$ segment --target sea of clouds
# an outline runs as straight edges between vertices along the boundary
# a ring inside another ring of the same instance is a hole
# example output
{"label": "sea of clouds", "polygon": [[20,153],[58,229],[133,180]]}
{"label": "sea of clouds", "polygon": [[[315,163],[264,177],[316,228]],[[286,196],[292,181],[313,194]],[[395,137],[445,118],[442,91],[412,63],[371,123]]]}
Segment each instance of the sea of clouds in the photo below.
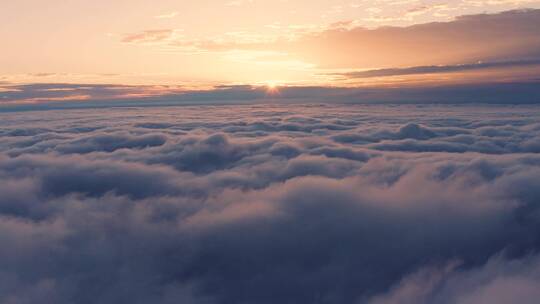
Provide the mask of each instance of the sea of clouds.
{"label": "sea of clouds", "polygon": [[540,106],[362,105],[243,105],[227,106],[97,109],[0,113],[0,304],[41,303],[186,303],[305,303],[416,304],[536,303],[540,297]]}

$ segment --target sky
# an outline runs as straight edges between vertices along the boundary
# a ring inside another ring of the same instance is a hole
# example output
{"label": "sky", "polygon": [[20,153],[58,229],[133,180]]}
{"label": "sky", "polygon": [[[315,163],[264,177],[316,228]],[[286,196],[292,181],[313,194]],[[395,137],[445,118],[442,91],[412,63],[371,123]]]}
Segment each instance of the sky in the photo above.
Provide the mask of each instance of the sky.
{"label": "sky", "polygon": [[[412,0],[346,1],[286,1],[245,0],[229,1],[139,1],[77,1],[42,1],[22,0],[0,2],[0,39],[4,41],[0,63],[0,92],[14,91],[12,85],[50,83],[153,86],[142,95],[166,94],[173,90],[212,89],[219,85],[357,87],[396,87],[503,82],[507,83],[537,81],[539,77],[540,51],[540,10],[540,0],[494,0],[432,1]],[[83,94],[64,94],[65,99],[81,100],[91,98]],[[29,102],[46,98],[46,94],[25,99]],[[2,101],[15,101],[9,94],[3,94]]]}
{"label": "sky", "polygon": [[0,0],[0,304],[249,304],[304,303],[337,304],[539,304],[540,291],[540,1],[516,0],[346,0],[227,0],[223,1],[123,0]]}

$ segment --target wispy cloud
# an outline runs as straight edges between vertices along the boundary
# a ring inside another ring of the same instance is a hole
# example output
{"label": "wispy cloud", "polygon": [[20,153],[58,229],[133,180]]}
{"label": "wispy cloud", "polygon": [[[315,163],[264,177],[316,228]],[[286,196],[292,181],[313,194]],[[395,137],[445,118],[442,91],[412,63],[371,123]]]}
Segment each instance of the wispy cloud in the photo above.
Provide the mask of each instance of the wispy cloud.
{"label": "wispy cloud", "polygon": [[242,6],[247,4],[254,3],[254,0],[233,0],[226,3],[227,6]]}
{"label": "wispy cloud", "polygon": [[[453,66],[461,63],[482,62],[517,61],[540,57],[540,10],[518,10],[499,13],[462,16],[452,21],[420,24],[403,27],[383,27],[372,29],[360,27],[356,21],[335,22],[325,27],[312,28],[308,30],[291,28],[286,36],[265,35],[243,31],[230,35],[225,33],[204,39],[192,39],[188,37],[174,38],[171,30],[146,31],[125,36],[122,41],[136,43],[159,42],[165,46],[179,51],[226,52],[233,50],[267,51],[277,51],[288,54],[292,58],[326,69],[356,69],[401,68],[416,66]],[[412,12],[425,11],[426,7],[420,7]],[[461,69],[468,68],[462,65]]]}
{"label": "wispy cloud", "polygon": [[501,61],[502,62],[480,62],[468,64],[449,65],[427,66],[419,66],[403,68],[394,68],[376,69],[335,74],[347,77],[348,78],[368,78],[375,77],[398,76],[423,74],[446,73],[461,72],[474,70],[478,70],[499,68],[522,67],[527,67],[540,65],[540,59],[531,59],[529,60]]}
{"label": "wispy cloud", "polygon": [[101,84],[78,84],[56,83],[41,83],[39,84],[0,84],[0,103],[5,105],[16,104],[33,104],[31,103],[66,101],[66,102],[75,101],[87,100],[92,102],[106,100],[112,101],[114,100],[139,99],[146,98],[153,96],[167,95],[172,93],[179,94],[183,91],[182,88],[175,86],[139,86],[123,85]]}
{"label": "wispy cloud", "polygon": [[122,39],[122,42],[129,43],[152,43],[161,42],[165,41],[169,39],[173,36],[174,30],[170,29],[161,29],[159,30],[147,30],[142,32],[129,34],[125,35]]}
{"label": "wispy cloud", "polygon": [[176,11],[168,13],[167,13],[154,16],[154,18],[161,19],[170,19],[174,18],[178,16],[178,12]]}

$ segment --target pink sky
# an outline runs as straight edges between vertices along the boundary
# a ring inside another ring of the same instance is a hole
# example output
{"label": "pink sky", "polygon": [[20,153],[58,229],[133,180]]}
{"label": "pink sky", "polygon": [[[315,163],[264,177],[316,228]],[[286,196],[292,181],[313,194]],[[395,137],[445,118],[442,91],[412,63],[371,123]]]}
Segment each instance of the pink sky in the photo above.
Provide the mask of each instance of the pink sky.
{"label": "pink sky", "polygon": [[199,88],[220,84],[255,84],[345,86],[390,85],[467,81],[483,81],[488,78],[503,81],[534,77],[538,69],[536,64],[477,69],[473,67],[459,71],[440,71],[421,74],[350,79],[350,75],[358,71],[426,66],[470,65],[482,62],[534,62],[540,53],[540,37],[538,30],[540,15],[538,11],[499,13],[504,11],[527,8],[540,8],[540,1],[519,0],[511,1],[500,0],[426,1],[417,0],[341,1],[286,1],[241,0],[213,1],[103,1],[58,1],[17,0],[0,3],[0,38],[4,41],[0,65],[0,81],[11,83],[71,83],[160,85],[165,84]]}

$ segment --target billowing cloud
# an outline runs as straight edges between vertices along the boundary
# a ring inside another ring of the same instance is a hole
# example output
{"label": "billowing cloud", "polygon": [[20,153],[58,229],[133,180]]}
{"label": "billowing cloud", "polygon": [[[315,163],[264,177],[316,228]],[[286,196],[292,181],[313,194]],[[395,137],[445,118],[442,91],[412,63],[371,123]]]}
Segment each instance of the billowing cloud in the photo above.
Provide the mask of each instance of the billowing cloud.
{"label": "billowing cloud", "polygon": [[236,105],[44,111],[0,113],[0,242],[0,302],[11,303],[109,303],[358,303],[362,304],[433,303],[505,303],[510,299],[532,304],[538,297],[539,265],[540,193],[536,184],[540,177],[540,141],[539,108],[535,105],[508,106],[452,105],[311,105]]}
{"label": "billowing cloud", "polygon": [[500,256],[491,258],[482,268],[465,271],[458,271],[459,261],[449,262],[448,264],[436,267],[431,266],[420,270],[406,277],[387,294],[373,297],[369,304],[391,304],[400,303],[404,304],[423,303],[457,303],[461,304],[484,303],[502,304],[517,301],[521,303],[535,303],[536,299],[540,294],[537,287],[540,282],[540,263],[537,257],[528,257],[522,260],[509,262]]}

